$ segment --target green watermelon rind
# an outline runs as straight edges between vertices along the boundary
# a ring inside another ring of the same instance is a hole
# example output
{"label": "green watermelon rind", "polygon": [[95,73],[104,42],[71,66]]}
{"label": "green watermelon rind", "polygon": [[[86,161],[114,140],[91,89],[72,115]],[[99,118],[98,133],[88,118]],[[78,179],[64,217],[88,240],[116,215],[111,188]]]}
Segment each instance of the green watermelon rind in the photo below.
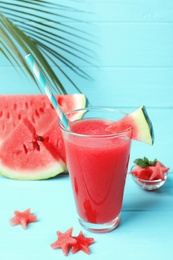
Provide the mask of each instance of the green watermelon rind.
{"label": "green watermelon rind", "polygon": [[47,167],[44,171],[43,169],[34,171],[32,169],[32,174],[30,174],[30,171],[16,171],[4,166],[5,165],[0,165],[0,175],[1,175],[8,178],[16,180],[42,180],[52,178],[62,173],[67,173],[67,169],[65,164],[62,160],[62,162],[59,161],[57,165],[57,163],[48,170]]}
{"label": "green watermelon rind", "polygon": [[130,114],[130,115],[133,119],[135,123],[136,127],[138,129],[137,136],[134,138],[137,140],[148,144],[153,145],[154,141],[154,132],[152,123],[147,113],[145,106],[143,105],[138,109]]}
{"label": "green watermelon rind", "polygon": [[144,105],[141,107],[141,109],[144,115],[146,122],[148,124],[148,128],[150,135],[151,139],[151,143],[153,146],[154,142],[154,131],[152,123],[149,117],[146,109]]}

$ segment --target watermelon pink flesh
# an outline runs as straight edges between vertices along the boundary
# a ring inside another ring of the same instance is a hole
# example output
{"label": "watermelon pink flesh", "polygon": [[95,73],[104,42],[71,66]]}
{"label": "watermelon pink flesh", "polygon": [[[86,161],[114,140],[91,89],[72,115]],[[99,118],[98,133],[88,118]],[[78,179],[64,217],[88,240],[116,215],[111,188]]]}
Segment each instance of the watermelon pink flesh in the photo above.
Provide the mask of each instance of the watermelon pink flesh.
{"label": "watermelon pink flesh", "polygon": [[132,129],[131,138],[138,141],[144,142],[144,143],[152,145],[154,142],[154,133],[152,123],[147,113],[145,106],[142,106],[130,114],[127,115],[118,121],[113,123],[105,129],[109,132],[114,133],[116,133],[121,132],[126,130],[127,128],[132,127]]}
{"label": "watermelon pink flesh", "polygon": [[[8,177],[16,179],[43,179],[55,176],[55,175],[66,170],[65,159],[65,151],[62,136],[58,124],[58,118],[57,114],[50,103],[48,99],[45,95],[2,95],[0,98],[0,173]],[[57,99],[63,111],[66,112],[73,109],[81,108],[85,106],[85,96],[80,94],[57,96]]]}
{"label": "watermelon pink flesh", "polygon": [[165,172],[166,174],[169,170],[170,169],[166,167],[159,161],[157,161],[155,165],[144,167],[146,168],[142,168],[141,166],[136,165],[134,169],[131,172],[131,174],[135,175],[138,178],[145,180],[165,180]]}
{"label": "watermelon pink flesh", "polygon": [[[0,144],[17,125],[21,119],[27,117],[29,121],[33,124],[39,134],[43,135],[53,121],[58,120],[57,114],[54,109],[47,97],[48,96],[42,95],[0,95]],[[65,112],[82,107],[82,101],[85,107],[84,95],[80,94],[75,94],[71,95],[66,95],[56,96],[57,100],[60,105],[62,110]]]}
{"label": "watermelon pink flesh", "polygon": [[22,211],[17,211],[17,209],[14,213],[14,218],[13,216],[10,220],[10,224],[13,226],[17,225],[21,225],[25,230],[29,224],[37,221],[37,219],[36,215],[31,213],[29,208],[28,210],[27,208],[27,210],[20,212]]}
{"label": "watermelon pink flesh", "polygon": [[59,160],[59,156],[49,143],[49,142],[45,141],[42,136],[38,136],[35,129],[28,119],[24,118],[26,119],[21,120],[15,129],[8,137],[5,142],[1,145],[0,149],[0,153],[1,161],[6,165],[14,170],[20,170],[18,171],[25,170],[27,164],[30,170],[36,170],[43,167],[56,162]]}
{"label": "watermelon pink flesh", "polygon": [[133,118],[129,115],[126,115],[126,116],[119,120],[113,123],[105,129],[108,131],[112,133],[117,133],[122,132],[129,128],[133,126],[133,135],[134,137],[137,136],[138,132],[136,128],[134,127],[135,123]]}

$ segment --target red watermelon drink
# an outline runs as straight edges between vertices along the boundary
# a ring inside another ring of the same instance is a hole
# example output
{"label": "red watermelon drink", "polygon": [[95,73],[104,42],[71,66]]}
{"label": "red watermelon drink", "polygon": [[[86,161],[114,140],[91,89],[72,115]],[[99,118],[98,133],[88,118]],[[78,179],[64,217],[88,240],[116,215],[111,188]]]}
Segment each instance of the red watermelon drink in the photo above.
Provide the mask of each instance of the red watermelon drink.
{"label": "red watermelon drink", "polygon": [[83,115],[81,119],[70,122],[70,130],[66,130],[61,123],[59,123],[63,134],[65,144],[67,164],[72,184],[79,220],[79,221],[87,230],[98,232],[106,232],[114,229],[119,224],[125,183],[129,159],[131,140],[131,127],[119,133],[110,133],[105,129],[115,121],[123,117],[125,115],[116,110],[108,108],[87,108],[67,113],[71,119],[73,112],[75,118]]}

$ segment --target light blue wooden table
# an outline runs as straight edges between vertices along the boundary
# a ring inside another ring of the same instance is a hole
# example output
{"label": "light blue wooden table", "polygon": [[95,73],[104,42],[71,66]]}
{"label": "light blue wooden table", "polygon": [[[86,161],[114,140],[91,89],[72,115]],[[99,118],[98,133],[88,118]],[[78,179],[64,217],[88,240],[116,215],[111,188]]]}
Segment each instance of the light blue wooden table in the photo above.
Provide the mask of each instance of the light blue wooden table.
{"label": "light blue wooden table", "polygon": [[[69,252],[68,259],[108,259],[112,260],[117,259],[148,259],[171,260],[173,255],[172,247],[173,243],[173,173],[169,173],[168,179],[164,186],[157,191],[153,192],[147,192],[138,187],[133,181],[130,175],[127,178],[120,226],[112,232],[103,234],[98,234],[89,232],[83,229],[78,222],[69,179],[68,175],[61,175],[56,178],[50,180],[30,182],[9,180],[0,176],[0,196],[1,200],[0,219],[0,260],[37,260],[42,259],[46,260],[65,259],[65,257],[60,249],[54,250],[49,245],[57,239],[56,230],[64,232],[71,227],[74,227],[73,234],[76,235],[82,230],[87,237],[94,237],[95,243],[89,247],[91,251],[89,256],[81,251],[74,255]],[[13,215],[13,210],[24,210],[31,207],[31,212],[37,215],[38,222],[30,224],[27,230],[22,229],[21,226],[10,226],[9,220]]]}
{"label": "light blue wooden table", "polygon": [[[120,226],[115,230],[106,234],[89,233],[81,228],[76,217],[70,182],[68,175],[60,175],[56,178],[48,180],[31,182],[15,181],[0,177],[0,260],[52,260],[66,258],[60,250],[52,250],[49,245],[57,239],[56,230],[64,232],[73,225],[75,236],[82,230],[87,237],[93,236],[95,243],[90,248],[92,253],[88,256],[82,252],[73,255],[69,253],[68,259],[97,259],[124,260],[130,259],[167,260],[173,259],[173,0],[167,0],[146,1],[140,0],[128,0],[124,1],[116,0],[94,0],[76,1],[64,0],[64,4],[87,11],[88,13],[75,13],[75,18],[84,20],[89,23],[74,22],[70,25],[91,33],[98,44],[87,43],[87,47],[92,49],[95,54],[94,66],[79,60],[73,61],[95,79],[91,82],[71,73],[70,75],[80,89],[87,97],[92,105],[114,106],[127,112],[131,112],[140,106],[145,105],[153,123],[155,132],[155,142],[153,147],[137,142],[132,143],[130,166],[131,167],[135,158],[146,156],[152,160],[156,158],[164,163],[170,170],[167,181],[163,187],[154,192],[147,192],[139,189],[129,175],[127,178]],[[0,53],[0,94],[40,93],[35,85],[21,74],[17,74],[16,71]],[[13,216],[13,211],[17,209],[22,211],[29,207],[37,216],[38,222],[30,225],[26,231],[19,226],[11,227],[8,220]],[[76,92],[73,86],[62,77],[62,83],[66,86],[68,93]],[[69,25],[69,20],[64,17],[60,20]],[[69,69],[64,67],[65,72]]]}

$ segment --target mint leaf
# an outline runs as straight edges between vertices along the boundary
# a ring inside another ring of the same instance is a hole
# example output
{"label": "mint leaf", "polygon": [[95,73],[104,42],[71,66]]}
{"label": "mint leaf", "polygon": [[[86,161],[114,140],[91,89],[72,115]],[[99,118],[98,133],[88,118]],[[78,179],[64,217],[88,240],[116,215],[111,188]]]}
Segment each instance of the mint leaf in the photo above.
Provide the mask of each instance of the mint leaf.
{"label": "mint leaf", "polygon": [[146,164],[144,160],[140,158],[136,159],[134,161],[135,164],[143,168],[147,167],[146,166]]}
{"label": "mint leaf", "polygon": [[147,157],[142,158],[144,159],[140,158],[134,160],[134,162],[135,164],[143,168],[144,168],[148,166],[154,166],[156,164],[157,160],[158,159],[152,160],[154,161],[149,161]]}

